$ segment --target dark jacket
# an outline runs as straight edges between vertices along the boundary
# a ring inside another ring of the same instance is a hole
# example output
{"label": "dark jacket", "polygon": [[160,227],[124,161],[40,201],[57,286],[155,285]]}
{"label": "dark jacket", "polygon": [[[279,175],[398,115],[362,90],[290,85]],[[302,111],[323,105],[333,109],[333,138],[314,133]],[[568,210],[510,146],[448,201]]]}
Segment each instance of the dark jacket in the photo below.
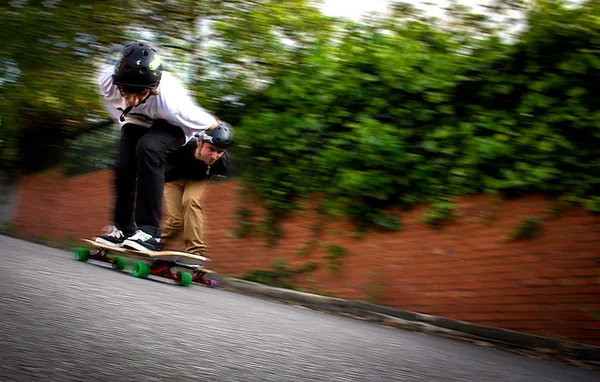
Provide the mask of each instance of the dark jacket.
{"label": "dark jacket", "polygon": [[196,139],[192,139],[185,145],[181,148],[167,156],[166,165],[165,182],[184,179],[193,180],[202,180],[209,179],[214,175],[226,175],[230,164],[230,158],[229,154],[226,150],[221,157],[213,164],[209,166],[202,161],[195,158],[195,151],[198,145]]}

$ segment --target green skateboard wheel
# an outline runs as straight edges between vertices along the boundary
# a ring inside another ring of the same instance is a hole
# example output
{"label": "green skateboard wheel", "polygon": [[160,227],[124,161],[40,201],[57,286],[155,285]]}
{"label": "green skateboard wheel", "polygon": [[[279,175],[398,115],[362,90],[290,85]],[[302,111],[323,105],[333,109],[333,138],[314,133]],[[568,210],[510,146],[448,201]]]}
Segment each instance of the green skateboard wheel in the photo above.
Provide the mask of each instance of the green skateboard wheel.
{"label": "green skateboard wheel", "polygon": [[127,265],[127,261],[125,258],[121,257],[115,257],[114,260],[116,262],[112,263],[113,270],[114,269],[121,270],[125,269],[126,265]]}
{"label": "green skateboard wheel", "polygon": [[76,248],[75,252],[75,256],[74,256],[77,261],[82,261],[84,262],[88,260],[89,258],[89,251],[87,248],[83,248],[79,247],[81,248]]}
{"label": "green skateboard wheel", "polygon": [[193,278],[191,274],[187,272],[183,272],[179,271],[181,272],[177,272],[177,276],[180,278],[179,281],[179,285],[184,286],[189,286],[192,282],[192,278]]}
{"label": "green skateboard wheel", "polygon": [[142,278],[146,278],[150,273],[150,268],[148,264],[141,262],[136,262],[133,267],[132,271],[132,275],[135,277]]}

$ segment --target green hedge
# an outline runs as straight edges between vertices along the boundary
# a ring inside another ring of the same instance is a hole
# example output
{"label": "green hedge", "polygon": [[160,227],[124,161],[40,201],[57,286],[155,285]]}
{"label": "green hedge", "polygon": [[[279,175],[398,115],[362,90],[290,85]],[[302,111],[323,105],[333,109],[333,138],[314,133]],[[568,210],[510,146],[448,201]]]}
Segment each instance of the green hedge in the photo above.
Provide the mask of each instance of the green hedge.
{"label": "green hedge", "polygon": [[540,192],[581,202],[590,210],[600,213],[600,116],[598,82],[600,31],[598,2],[590,1],[578,8],[568,8],[555,1],[541,1],[528,12],[528,27],[510,45],[494,36],[483,39],[459,40],[455,34],[418,22],[400,22],[350,26],[335,38],[315,44],[299,63],[279,76],[241,121],[237,141],[242,143],[237,153],[243,166],[243,179],[259,195],[266,198],[267,206],[275,218],[294,208],[296,197],[320,194],[325,211],[354,218],[358,223],[394,229],[398,224],[380,212],[393,205],[408,208],[420,202],[432,202],[440,208],[440,218],[451,217],[451,199],[457,196],[486,192],[516,195],[528,192]]}

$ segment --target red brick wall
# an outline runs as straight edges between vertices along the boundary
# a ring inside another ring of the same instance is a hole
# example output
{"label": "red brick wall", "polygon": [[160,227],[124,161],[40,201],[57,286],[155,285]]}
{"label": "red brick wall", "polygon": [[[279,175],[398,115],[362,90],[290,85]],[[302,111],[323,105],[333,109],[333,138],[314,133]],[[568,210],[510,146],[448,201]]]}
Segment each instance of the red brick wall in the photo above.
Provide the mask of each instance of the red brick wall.
{"label": "red brick wall", "polygon": [[[400,214],[404,231],[392,233],[370,232],[363,238],[354,237],[351,225],[344,221],[322,221],[319,243],[339,245],[347,250],[339,274],[332,274],[327,269],[326,250],[320,245],[306,255],[298,253],[313,236],[316,213],[310,208],[287,219],[284,223],[285,235],[279,245],[272,246],[258,235],[246,239],[232,238],[230,234],[237,226],[235,211],[239,201],[236,195],[237,182],[210,185],[207,201],[219,195],[219,203],[206,203],[207,241],[211,248],[212,268],[223,274],[240,276],[251,270],[268,268],[276,258],[285,258],[293,268],[311,261],[319,262],[321,266],[316,272],[298,277],[293,284],[304,290],[331,294],[343,298],[370,300],[388,306],[550,337],[568,338],[579,342],[600,345],[600,322],[584,311],[600,313],[600,217],[578,208],[570,208],[553,217],[548,214],[551,203],[535,195],[494,204],[484,195],[458,199],[457,218],[441,230],[432,230],[419,220],[424,207]],[[104,171],[63,180],[57,172],[24,178],[20,186],[20,197],[16,209],[15,224],[20,233],[32,235],[43,235],[56,238],[94,236],[109,222],[112,199],[111,172]],[[536,215],[545,216],[542,232],[534,239],[508,243],[504,239],[522,218]],[[261,208],[254,207],[257,222],[261,217]],[[491,217],[490,222],[481,221],[484,216]]]}
{"label": "red brick wall", "polygon": [[112,173],[108,171],[103,171],[70,178],[63,178],[59,172],[53,171],[47,173],[30,176],[22,179],[17,191],[18,195],[15,209],[14,222],[18,231],[23,234],[62,239],[70,239],[99,234],[105,225],[109,224],[112,208]]}

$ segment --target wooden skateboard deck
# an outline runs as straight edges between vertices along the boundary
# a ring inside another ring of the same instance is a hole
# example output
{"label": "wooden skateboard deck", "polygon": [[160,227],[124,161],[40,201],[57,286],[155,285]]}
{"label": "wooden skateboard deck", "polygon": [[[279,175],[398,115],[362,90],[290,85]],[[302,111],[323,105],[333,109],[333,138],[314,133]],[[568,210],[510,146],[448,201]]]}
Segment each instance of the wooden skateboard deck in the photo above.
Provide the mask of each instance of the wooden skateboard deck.
{"label": "wooden skateboard deck", "polygon": [[181,285],[186,286],[193,282],[201,283],[201,284],[212,287],[216,286],[216,282],[214,272],[209,270],[204,267],[205,262],[211,260],[203,256],[177,251],[163,251],[147,253],[132,249],[101,244],[89,239],[83,238],[83,242],[96,248],[98,252],[92,253],[86,248],[77,248],[75,251],[75,259],[81,261],[86,261],[90,259],[112,264],[112,268],[122,270],[128,265],[126,258],[131,258],[137,261],[133,264],[132,275],[136,277],[145,278],[151,275],[169,278],[176,281]]}
{"label": "wooden skateboard deck", "polygon": [[118,252],[126,254],[129,254],[140,257],[153,258],[162,258],[183,257],[203,263],[210,260],[206,257],[192,254],[185,252],[176,251],[168,250],[149,253],[143,252],[133,249],[121,247],[110,246],[98,243],[92,240],[86,239],[81,239],[85,242],[96,247],[105,249],[109,251]]}

